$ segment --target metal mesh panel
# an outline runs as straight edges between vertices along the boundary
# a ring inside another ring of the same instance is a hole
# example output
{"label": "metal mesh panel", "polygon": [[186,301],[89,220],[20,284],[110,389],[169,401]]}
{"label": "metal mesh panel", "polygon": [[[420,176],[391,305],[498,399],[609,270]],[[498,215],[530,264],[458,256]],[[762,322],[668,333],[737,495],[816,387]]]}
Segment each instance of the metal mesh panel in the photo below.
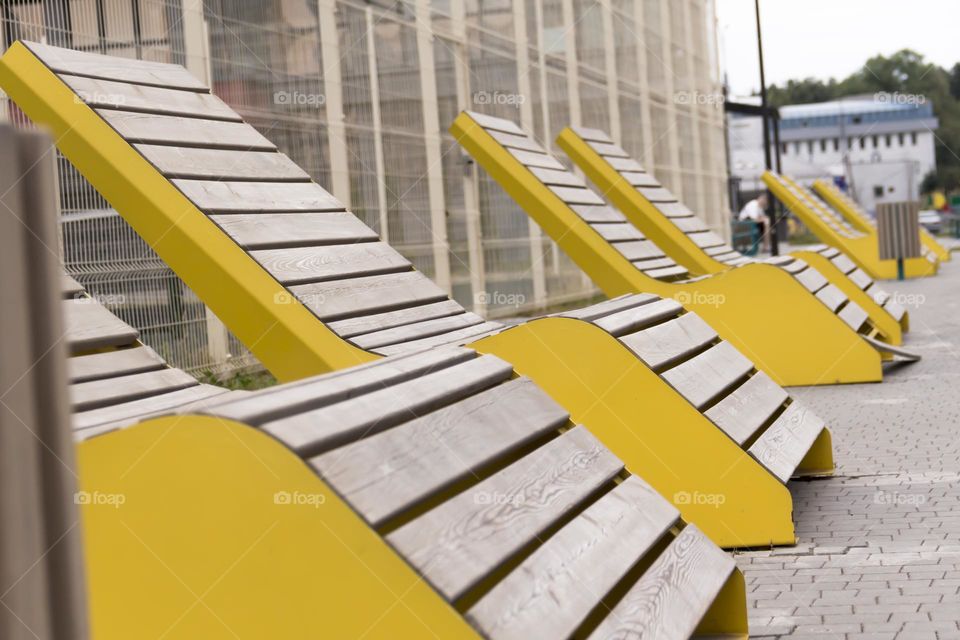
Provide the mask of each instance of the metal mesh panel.
{"label": "metal mesh panel", "polygon": [[[622,145],[641,160],[652,151],[652,168],[668,186],[679,177],[685,199],[706,204],[712,225],[722,227],[726,215],[725,163],[718,105],[680,105],[668,91],[716,92],[712,5],[698,0],[613,0],[612,6],[592,0],[572,0],[573,16],[564,16],[564,0],[431,0],[421,23],[414,0],[337,0],[335,7],[312,0],[204,0],[207,44],[198,51],[186,43],[182,0],[39,0],[6,4],[3,16],[5,39],[26,38],[90,51],[179,63],[206,70],[215,92],[328,189],[343,188],[353,210],[426,273],[447,282],[435,257],[449,257],[449,280],[454,297],[470,308],[486,292],[482,308],[491,315],[509,314],[532,306],[534,291],[545,294],[536,304],[551,304],[594,295],[595,288],[549,238],[532,239],[528,218],[484,172],[470,165],[447,129],[461,109],[469,108],[519,121],[523,113],[538,140],[553,147],[553,139],[571,120],[571,97],[578,99],[581,124],[613,130],[612,98],[618,107]],[[253,361],[232,336],[220,333],[201,304],[135,235],[68,163],[61,161],[65,259],[69,269],[177,365],[195,370],[248,366]],[[514,26],[516,11],[526,17],[526,41],[518,44]],[[424,103],[424,81],[436,87],[437,104]],[[517,46],[526,46],[528,64],[518,69]],[[649,114],[651,139],[644,139],[641,114]],[[335,89],[341,101],[331,113],[327,92]],[[335,23],[335,43],[320,37],[330,23]],[[607,54],[612,56],[616,77],[607,77]],[[431,121],[439,123],[439,131],[425,131]],[[328,113],[338,114],[337,123],[327,123]],[[426,43],[434,66],[421,48]]]}

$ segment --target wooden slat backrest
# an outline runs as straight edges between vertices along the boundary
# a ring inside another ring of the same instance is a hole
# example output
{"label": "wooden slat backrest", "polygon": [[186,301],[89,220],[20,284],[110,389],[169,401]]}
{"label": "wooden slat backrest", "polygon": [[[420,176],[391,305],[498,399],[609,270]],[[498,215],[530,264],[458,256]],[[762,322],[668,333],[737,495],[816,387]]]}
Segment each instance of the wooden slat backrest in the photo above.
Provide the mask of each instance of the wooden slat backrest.
{"label": "wooden slat backrest", "polygon": [[[471,336],[463,309],[368,227],[236,113],[181,67],[71,52],[33,43],[24,44],[164,177],[283,286],[335,332],[342,328],[345,340],[357,339],[359,347],[387,354],[445,341],[437,326],[446,326],[450,342],[462,342]],[[363,333],[406,326],[402,337],[410,346],[373,336],[361,341]],[[517,134],[508,127],[497,133],[508,141]],[[382,316],[382,323],[367,321],[371,316]],[[500,325],[488,324],[483,330],[497,330]],[[462,316],[442,323],[437,320],[450,316]]]}
{"label": "wooden slat backrest", "polygon": [[[470,118],[516,159],[531,176],[545,186],[570,209],[639,270],[652,278],[673,281],[689,277],[687,271],[641,234],[622,214],[609,207],[602,198],[586,186],[582,179],[571,172],[545,150],[526,133],[516,133],[520,128],[507,120],[467,111]],[[593,142],[623,160],[627,160],[625,152],[606,142]],[[642,172],[642,166],[622,165],[626,168]],[[508,135],[501,132],[510,127],[514,132]]]}
{"label": "wooden slat backrest", "polygon": [[57,188],[52,141],[44,133],[19,131],[8,125],[0,125],[0,202],[4,211],[0,218],[0,295],[4,301],[3,330],[0,334],[0,387],[4,398],[0,411],[0,521],[4,530],[0,538],[0,584],[4,585],[3,606],[0,611],[0,637],[16,640],[38,637],[81,640],[88,637],[84,574],[75,501],[77,468],[70,433],[62,297],[78,294],[78,284],[60,272],[56,227],[58,223]]}

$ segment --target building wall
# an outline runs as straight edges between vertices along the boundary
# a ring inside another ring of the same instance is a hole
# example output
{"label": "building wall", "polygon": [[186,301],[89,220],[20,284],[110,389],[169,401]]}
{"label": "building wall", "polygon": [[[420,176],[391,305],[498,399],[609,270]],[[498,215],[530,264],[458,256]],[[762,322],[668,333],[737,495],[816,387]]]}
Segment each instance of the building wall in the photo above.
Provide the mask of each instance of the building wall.
{"label": "building wall", "polygon": [[[370,0],[140,0],[72,0],[69,11],[56,2],[25,2],[4,10],[5,39],[23,37],[93,51],[181,63],[211,83],[212,89],[465,306],[496,318],[592,297],[598,293],[587,278],[457,146],[446,130],[462,108],[513,118],[558,152],[552,141],[567,124],[604,128],[722,234],[727,234],[726,171],[716,53],[713,0]],[[143,269],[163,269],[158,260],[111,219],[106,203],[63,162],[65,250],[68,269],[105,296],[122,286],[132,294]],[[195,369],[222,363],[229,353],[241,365],[250,359],[172,274],[165,272],[152,305],[115,303],[113,308],[151,336],[172,341],[167,354],[177,365]],[[198,338],[183,348],[198,352],[188,358],[179,353],[169,327]],[[92,248],[99,234],[93,228],[110,228],[113,252]],[[83,223],[72,218],[83,215],[109,222]]]}

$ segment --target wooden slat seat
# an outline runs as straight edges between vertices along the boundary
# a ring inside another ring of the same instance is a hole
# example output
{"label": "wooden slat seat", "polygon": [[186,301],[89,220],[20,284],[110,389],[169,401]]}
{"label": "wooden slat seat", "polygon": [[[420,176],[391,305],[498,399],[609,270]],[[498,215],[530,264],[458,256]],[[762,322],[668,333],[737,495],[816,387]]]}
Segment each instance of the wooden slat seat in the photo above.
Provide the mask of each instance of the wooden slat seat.
{"label": "wooden slat seat", "polygon": [[719,338],[714,330],[696,314],[688,313],[643,331],[626,336],[622,340],[628,346],[650,367],[656,371],[663,369],[689,357]]}
{"label": "wooden slat seat", "polygon": [[754,368],[752,363],[727,342],[721,342],[678,366],[663,373],[663,377],[693,404],[700,408],[721,397]]}
{"label": "wooden slat seat", "polygon": [[[462,615],[483,638],[567,637],[584,628],[592,616],[594,625],[608,622],[601,601],[614,590],[630,594],[639,586],[657,584],[686,598],[687,584],[675,584],[659,566],[681,560],[685,571],[711,585],[720,580],[712,598],[696,603],[690,620],[681,620],[684,611],[633,617],[656,626],[693,630],[719,596],[734,568],[723,577],[717,571],[718,558],[729,558],[679,518],[679,512],[640,478],[625,470],[623,463],[582,426],[573,426],[569,414],[527,378],[506,375],[489,385],[472,389],[438,405],[423,407],[319,453],[297,450],[326,483],[352,508],[451,605],[470,600]],[[341,424],[345,416],[370,411],[372,421],[385,407],[379,396],[410,397],[406,387],[425,378],[397,378],[396,371],[414,371],[426,357],[442,367],[438,374],[448,381],[469,380],[473,366],[486,362],[509,373],[512,367],[492,356],[479,356],[463,349],[442,349],[390,358],[356,368],[258,392],[206,406],[204,413],[269,428],[255,408],[262,406],[271,414],[288,400],[285,419],[331,425]],[[604,308],[622,311],[623,303],[644,303],[640,296]],[[685,556],[679,551],[696,537],[696,552]],[[319,407],[301,402],[312,392]],[[698,577],[702,557],[709,574]]]}
{"label": "wooden slat seat", "polygon": [[[596,630],[589,636],[590,640],[612,640],[622,638],[652,638],[672,640],[690,637],[736,567],[732,558],[714,550],[706,537],[691,524],[677,537],[637,583],[617,604]],[[703,575],[694,575],[690,569],[695,566],[702,569]]]}
{"label": "wooden slat seat", "polygon": [[100,349],[127,345],[137,340],[138,332],[127,324],[109,312],[94,299],[88,297],[65,300],[63,304],[66,322],[67,341],[73,354]]}
{"label": "wooden slat seat", "polygon": [[127,375],[160,369],[167,365],[155,351],[145,346],[132,346],[132,347],[73,357],[67,360],[68,379],[73,383],[87,382],[119,375]]}
{"label": "wooden slat seat", "polygon": [[706,414],[740,445],[744,445],[789,398],[785,390],[774,382],[764,372],[757,372],[725,398],[707,410]]}
{"label": "wooden slat seat", "polygon": [[271,151],[276,149],[275,145],[250,125],[242,122],[208,120],[186,117],[134,112],[111,109],[97,109],[98,114],[129,142],[141,144],[160,144],[211,149],[235,149],[255,151]]}
{"label": "wooden slat seat", "polygon": [[106,379],[75,383],[70,388],[71,404],[74,411],[88,410],[170,392],[197,385],[197,379],[178,369],[165,368],[158,370],[113,377]]}

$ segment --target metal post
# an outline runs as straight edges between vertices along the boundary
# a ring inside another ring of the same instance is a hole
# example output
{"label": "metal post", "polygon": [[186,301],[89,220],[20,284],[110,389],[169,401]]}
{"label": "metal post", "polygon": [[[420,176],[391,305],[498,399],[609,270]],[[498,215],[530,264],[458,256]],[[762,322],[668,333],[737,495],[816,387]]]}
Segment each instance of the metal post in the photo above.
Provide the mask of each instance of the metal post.
{"label": "metal post", "polygon": [[[762,36],[760,15],[759,0],[755,0],[756,23],[760,73],[760,80],[761,106],[763,122],[763,136],[765,167],[767,171],[772,171],[772,164],[770,148],[770,129],[767,111],[768,107],[763,56]],[[778,237],[777,228],[778,222],[773,205],[773,199],[769,189],[766,190],[768,203],[767,214],[771,221],[769,230],[770,238],[771,254],[775,256],[779,255]]]}

